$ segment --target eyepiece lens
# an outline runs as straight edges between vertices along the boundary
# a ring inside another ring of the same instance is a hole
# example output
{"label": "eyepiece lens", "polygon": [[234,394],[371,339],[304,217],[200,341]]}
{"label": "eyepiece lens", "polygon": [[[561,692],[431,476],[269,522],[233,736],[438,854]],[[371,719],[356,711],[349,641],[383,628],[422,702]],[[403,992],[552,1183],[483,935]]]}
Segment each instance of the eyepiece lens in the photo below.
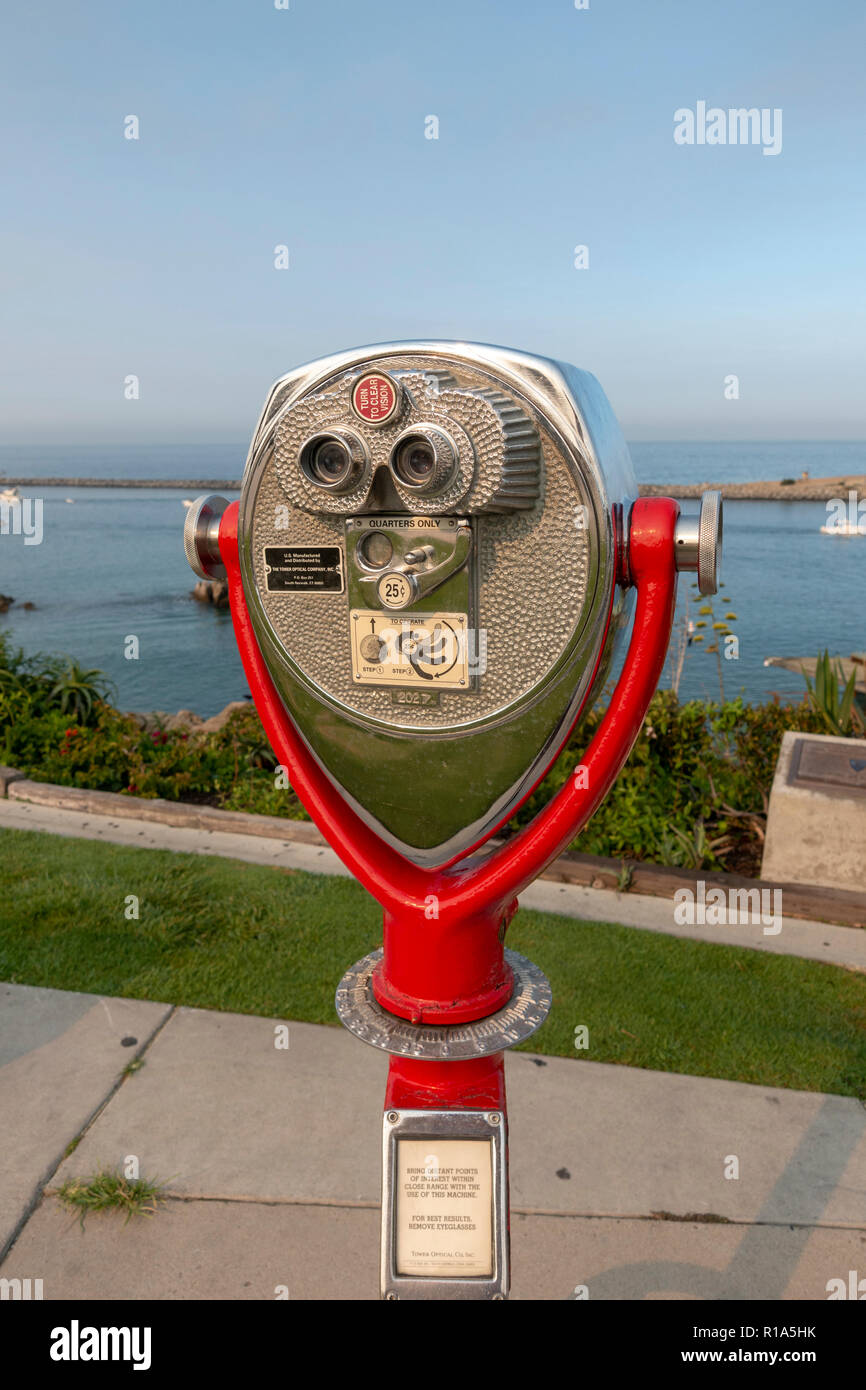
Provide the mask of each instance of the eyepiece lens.
{"label": "eyepiece lens", "polygon": [[311,472],[318,481],[331,485],[341,482],[348,474],[352,466],[352,461],[348,450],[343,443],[335,439],[320,442],[315,448],[311,462]]}
{"label": "eyepiece lens", "polygon": [[332,433],[322,433],[310,437],[300,451],[300,465],[307,478],[319,487],[335,493],[347,493],[357,486],[363,467],[363,456],[360,451],[360,444],[342,430]]}
{"label": "eyepiece lens", "polygon": [[419,486],[427,483],[433,474],[436,464],[436,456],[433,446],[424,438],[407,439],[398,450],[394,465],[399,478],[410,485]]}

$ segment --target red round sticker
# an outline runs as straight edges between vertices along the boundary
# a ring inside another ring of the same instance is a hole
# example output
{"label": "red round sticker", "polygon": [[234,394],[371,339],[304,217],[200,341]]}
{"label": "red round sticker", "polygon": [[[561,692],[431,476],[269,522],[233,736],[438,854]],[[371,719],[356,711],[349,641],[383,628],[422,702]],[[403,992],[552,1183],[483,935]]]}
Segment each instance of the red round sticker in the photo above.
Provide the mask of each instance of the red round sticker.
{"label": "red round sticker", "polygon": [[359,417],[369,423],[376,424],[383,424],[394,415],[397,409],[398,401],[397,387],[390,377],[376,373],[371,373],[362,377],[355,385],[352,392],[352,405]]}

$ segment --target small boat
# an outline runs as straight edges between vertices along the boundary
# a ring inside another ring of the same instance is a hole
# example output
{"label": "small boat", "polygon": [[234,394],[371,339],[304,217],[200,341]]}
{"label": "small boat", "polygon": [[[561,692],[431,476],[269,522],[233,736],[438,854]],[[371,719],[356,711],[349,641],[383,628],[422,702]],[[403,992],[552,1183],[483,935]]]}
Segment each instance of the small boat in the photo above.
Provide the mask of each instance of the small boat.
{"label": "small boat", "polygon": [[0,502],[10,502],[19,500],[19,492],[17,487],[10,487],[0,491]]}
{"label": "small boat", "polygon": [[866,535],[866,520],[859,522],[846,519],[823,525],[819,528],[821,533],[836,536]]}
{"label": "small boat", "polygon": [[186,508],[188,508],[195,504],[193,499],[183,499],[182,505]]}

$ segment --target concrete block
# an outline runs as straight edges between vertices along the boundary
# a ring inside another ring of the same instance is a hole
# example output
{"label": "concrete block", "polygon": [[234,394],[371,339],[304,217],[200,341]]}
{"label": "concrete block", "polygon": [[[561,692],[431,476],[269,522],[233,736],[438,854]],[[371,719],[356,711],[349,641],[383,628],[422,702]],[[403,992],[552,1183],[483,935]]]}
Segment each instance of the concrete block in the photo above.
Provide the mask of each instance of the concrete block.
{"label": "concrete block", "polygon": [[764,879],[860,891],[866,887],[866,740],[790,732],[784,733],[770,800],[762,873]]}

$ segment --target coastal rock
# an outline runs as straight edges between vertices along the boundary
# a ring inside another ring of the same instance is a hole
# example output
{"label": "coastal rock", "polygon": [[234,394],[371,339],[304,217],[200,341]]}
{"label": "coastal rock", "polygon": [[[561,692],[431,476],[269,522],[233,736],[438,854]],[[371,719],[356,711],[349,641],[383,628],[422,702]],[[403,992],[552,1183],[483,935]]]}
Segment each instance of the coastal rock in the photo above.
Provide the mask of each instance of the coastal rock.
{"label": "coastal rock", "polygon": [[202,723],[201,717],[189,710],[181,710],[176,713],[172,713],[160,710],[145,712],[126,711],[126,717],[133,719],[141,729],[149,733],[159,730],[171,731],[182,729],[194,730],[200,727]]}
{"label": "coastal rock", "polygon": [[182,709],[173,714],[162,711],[154,711],[147,713],[129,713],[144,731],[162,730],[167,732],[184,731],[195,734],[207,734],[217,732],[222,729],[236,711],[250,708],[250,702],[246,700],[231,701],[223,710],[206,720],[191,710]]}
{"label": "coastal rock", "polygon": [[154,711],[145,713],[134,711],[124,711],[124,717],[132,719],[143,730],[150,732],[154,730],[164,728],[167,719],[171,717],[166,711]]}
{"label": "coastal rock", "polygon": [[192,597],[201,602],[207,603],[216,608],[229,608],[228,584],[226,580],[199,580],[192,591]]}
{"label": "coastal rock", "polygon": [[249,708],[249,701],[231,701],[222,711],[199,724],[196,731],[203,733],[212,733],[221,730],[236,711]]}
{"label": "coastal rock", "polygon": [[184,729],[197,730],[201,728],[203,724],[202,718],[190,710],[182,709],[176,713],[168,716],[163,721],[162,728],[168,731],[172,731]]}
{"label": "coastal rock", "polygon": [[[17,603],[14,597],[0,593],[0,614],[7,612],[12,605]],[[36,606],[31,600],[16,604],[20,611],[31,611],[35,610]]]}

